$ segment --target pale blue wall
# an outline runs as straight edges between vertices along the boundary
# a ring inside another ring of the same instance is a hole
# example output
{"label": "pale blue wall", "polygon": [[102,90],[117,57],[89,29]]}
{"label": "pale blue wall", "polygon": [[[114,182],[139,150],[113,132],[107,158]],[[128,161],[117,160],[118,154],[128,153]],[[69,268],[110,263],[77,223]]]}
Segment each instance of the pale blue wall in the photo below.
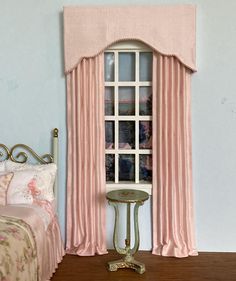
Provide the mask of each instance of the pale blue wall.
{"label": "pale blue wall", "polygon": [[[197,22],[197,51],[198,73],[194,74],[192,81],[193,143],[193,168],[195,199],[197,238],[198,249],[208,251],[236,251],[236,191],[235,187],[236,181],[236,94],[235,74],[236,70],[236,23],[235,19],[236,1],[232,0],[224,1],[201,0],[186,1],[134,1],[128,0],[129,4],[158,4],[189,3],[197,4],[198,11]],[[60,224],[64,230],[65,219],[66,146],[65,83],[63,66],[62,6],[72,4],[127,4],[126,0],[118,1],[71,1],[55,0],[51,1],[39,0],[1,0],[0,15],[0,141],[7,144],[12,145],[17,142],[23,142],[31,145],[40,153],[48,152],[49,146],[50,130],[55,127],[60,128],[60,160],[59,181],[60,185],[59,200],[59,210]],[[148,250],[151,246],[150,213],[150,204],[140,208],[141,242],[141,248]],[[108,208],[108,228],[109,246],[111,243],[113,216],[112,210]]]}

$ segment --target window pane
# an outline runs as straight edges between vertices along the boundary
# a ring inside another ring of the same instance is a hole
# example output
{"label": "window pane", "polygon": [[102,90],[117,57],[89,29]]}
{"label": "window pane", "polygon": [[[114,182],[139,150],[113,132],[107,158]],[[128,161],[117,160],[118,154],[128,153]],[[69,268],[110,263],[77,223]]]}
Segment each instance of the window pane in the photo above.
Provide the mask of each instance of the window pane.
{"label": "window pane", "polygon": [[113,149],[114,147],[114,121],[106,121],[105,124],[105,148],[108,149]]}
{"label": "window pane", "polygon": [[105,63],[104,62],[105,68],[105,81],[114,81],[114,53],[110,52],[109,53],[105,53],[104,57]]}
{"label": "window pane", "polygon": [[119,124],[119,148],[124,149],[134,149],[135,147],[135,122],[133,121],[120,121]]}
{"label": "window pane", "polygon": [[139,148],[142,149],[151,149],[152,147],[152,122],[150,121],[140,121],[139,124]]}
{"label": "window pane", "polygon": [[119,87],[119,115],[135,115],[135,87]]}
{"label": "window pane", "polygon": [[122,154],[120,155],[119,156],[119,181],[134,181],[135,179],[135,157],[134,155]]}
{"label": "window pane", "polygon": [[141,52],[140,55],[140,70],[139,68],[140,81],[152,81],[152,53],[150,52]]}
{"label": "window pane", "polygon": [[114,87],[105,87],[105,115],[114,115]]}
{"label": "window pane", "polygon": [[106,154],[106,181],[115,181],[115,155],[113,154]]}
{"label": "window pane", "polygon": [[139,100],[139,113],[141,116],[148,115],[152,115],[152,88],[150,87],[140,87],[139,92],[140,97]]}
{"label": "window pane", "polygon": [[139,177],[140,181],[146,181],[151,182],[152,180],[152,155],[140,155],[140,162],[139,167],[140,165]]}
{"label": "window pane", "polygon": [[135,53],[119,53],[119,81],[135,81]]}

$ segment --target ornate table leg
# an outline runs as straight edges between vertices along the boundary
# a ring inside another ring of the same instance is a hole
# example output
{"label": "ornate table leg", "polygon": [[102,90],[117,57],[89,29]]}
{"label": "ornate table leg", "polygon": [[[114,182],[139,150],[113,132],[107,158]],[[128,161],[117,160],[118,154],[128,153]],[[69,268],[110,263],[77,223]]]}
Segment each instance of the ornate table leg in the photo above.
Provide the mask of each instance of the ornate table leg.
{"label": "ornate table leg", "polygon": [[119,254],[125,255],[122,259],[114,261],[108,262],[108,267],[109,271],[116,271],[120,268],[130,268],[141,274],[145,272],[145,265],[135,260],[134,259],[133,255],[138,251],[139,245],[139,239],[138,216],[138,210],[139,206],[143,205],[143,202],[138,202],[135,204],[134,211],[134,222],[135,238],[135,242],[134,246],[131,250],[130,247],[130,203],[127,203],[127,225],[126,232],[125,249],[119,247],[118,244],[118,231],[119,209],[117,204],[118,203],[109,201],[109,204],[113,206],[115,210],[115,222],[113,238],[114,247]]}

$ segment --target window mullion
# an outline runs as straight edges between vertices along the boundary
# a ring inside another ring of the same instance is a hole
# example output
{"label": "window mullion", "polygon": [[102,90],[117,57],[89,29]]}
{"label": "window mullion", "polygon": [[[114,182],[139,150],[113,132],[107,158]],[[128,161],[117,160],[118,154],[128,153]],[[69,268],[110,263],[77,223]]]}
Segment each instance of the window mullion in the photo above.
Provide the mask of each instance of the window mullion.
{"label": "window mullion", "polygon": [[115,109],[114,107],[115,127],[115,183],[118,183],[119,181],[119,157],[118,153],[119,139],[119,130],[118,111],[119,104],[118,89],[118,75],[119,71],[118,58],[118,51],[114,51],[115,61],[114,85],[114,103]]}
{"label": "window mullion", "polygon": [[139,183],[139,51],[136,51],[135,54],[135,183]]}

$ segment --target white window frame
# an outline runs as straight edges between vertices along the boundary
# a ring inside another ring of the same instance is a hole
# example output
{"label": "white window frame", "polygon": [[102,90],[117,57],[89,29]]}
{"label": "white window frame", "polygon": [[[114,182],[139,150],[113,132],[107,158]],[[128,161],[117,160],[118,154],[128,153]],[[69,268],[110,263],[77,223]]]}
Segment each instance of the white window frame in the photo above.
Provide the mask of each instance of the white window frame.
{"label": "white window frame", "polygon": [[[139,155],[145,154],[152,155],[152,149],[139,149],[139,121],[152,121],[152,116],[139,116],[139,86],[152,86],[152,81],[139,81],[139,52],[152,52],[152,50],[145,45],[140,42],[136,41],[126,41],[117,43],[105,50],[105,52],[113,52],[115,57],[114,79],[115,80],[111,82],[105,81],[105,87],[114,87],[114,116],[105,116],[105,121],[114,121],[114,130],[115,136],[114,145],[114,149],[106,149],[105,152],[107,154],[115,154],[115,167],[119,167],[119,154],[131,154],[135,155],[135,181],[134,183],[127,181],[118,182],[119,180],[119,174],[118,169],[115,168],[115,183],[106,183],[106,191],[116,190],[122,188],[136,189],[145,191],[151,194],[152,192],[152,183],[145,183],[139,182]],[[135,87],[135,116],[119,116],[119,105],[118,88],[121,86],[131,86]],[[130,52],[135,53],[135,81],[118,81],[119,67],[118,63],[118,58],[119,52]],[[118,145],[119,143],[119,136],[118,123],[123,120],[124,121],[135,121],[135,149],[119,149]]]}

